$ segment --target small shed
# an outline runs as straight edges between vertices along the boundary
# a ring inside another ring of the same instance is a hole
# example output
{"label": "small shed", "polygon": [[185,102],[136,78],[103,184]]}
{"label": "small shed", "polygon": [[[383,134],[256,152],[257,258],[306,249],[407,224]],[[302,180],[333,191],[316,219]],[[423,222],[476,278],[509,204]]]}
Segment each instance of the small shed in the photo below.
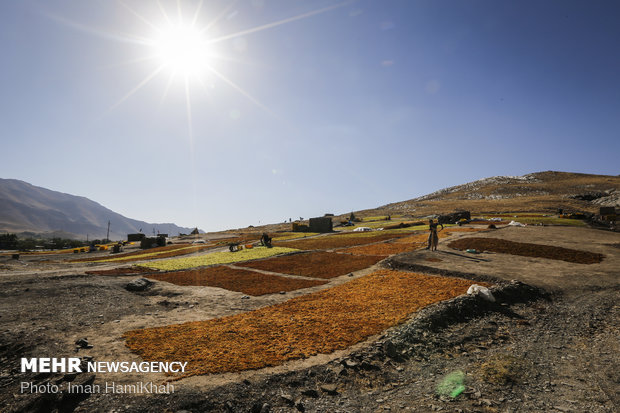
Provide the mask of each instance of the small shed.
{"label": "small shed", "polygon": [[608,221],[615,221],[617,217],[615,207],[611,206],[611,207],[607,206],[605,207],[600,207],[600,215],[603,220]]}
{"label": "small shed", "polygon": [[141,240],[141,244],[140,248],[145,249],[157,247],[166,245],[166,241],[165,237],[157,236],[159,237],[146,237]]}
{"label": "small shed", "polygon": [[127,236],[127,240],[130,242],[137,242],[141,241],[145,238],[145,234],[141,233],[136,233],[132,234],[128,234]]}
{"label": "small shed", "polygon": [[316,218],[310,218],[309,223],[309,232],[325,233],[333,231],[333,225],[331,217],[318,217]]}
{"label": "small shed", "polygon": [[459,211],[453,213],[442,215],[439,216],[438,221],[441,224],[453,224],[458,222],[462,219],[469,220],[467,221],[471,220],[471,215],[470,211]]}

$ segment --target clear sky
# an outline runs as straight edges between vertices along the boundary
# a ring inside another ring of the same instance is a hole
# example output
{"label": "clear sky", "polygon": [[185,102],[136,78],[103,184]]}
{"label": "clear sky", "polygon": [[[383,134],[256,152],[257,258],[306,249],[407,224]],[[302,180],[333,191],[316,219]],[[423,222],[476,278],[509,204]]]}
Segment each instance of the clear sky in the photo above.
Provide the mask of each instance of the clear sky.
{"label": "clear sky", "polygon": [[369,208],[422,195],[438,189],[494,175],[516,175],[549,170],[618,175],[620,146],[620,3],[614,1],[521,0],[517,1],[371,0],[349,1],[271,0],[137,1],[89,0],[0,1],[0,112],[1,148],[0,177],[19,179],[54,190],[88,197],[130,218],[217,230]]}

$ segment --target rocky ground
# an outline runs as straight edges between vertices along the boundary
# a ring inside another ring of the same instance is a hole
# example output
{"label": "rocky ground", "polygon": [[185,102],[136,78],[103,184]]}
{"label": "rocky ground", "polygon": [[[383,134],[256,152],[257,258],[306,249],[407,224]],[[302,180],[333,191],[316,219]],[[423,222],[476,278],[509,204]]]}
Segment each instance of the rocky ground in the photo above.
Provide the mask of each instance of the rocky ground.
{"label": "rocky ground", "polygon": [[[45,277],[44,283],[34,275],[21,278],[0,275],[0,321],[0,411],[96,411],[141,412],[145,411],[320,412],[435,411],[490,412],[550,411],[563,412],[616,412],[620,404],[619,331],[620,237],[615,233],[579,228],[514,228],[484,235],[526,242],[550,243],[568,248],[578,248],[606,255],[602,263],[589,265],[485,253],[473,258],[453,251],[422,251],[396,256],[382,264],[388,267],[497,282],[492,290],[498,302],[490,303],[477,296],[464,296],[426,308],[408,322],[349,350],[313,363],[289,365],[275,370],[252,372],[220,378],[192,378],[170,383],[176,387],[173,394],[148,395],[94,394],[89,397],[61,395],[20,395],[19,381],[92,383],[104,379],[87,374],[73,376],[25,375],[18,372],[19,357],[45,353],[56,356],[71,355],[67,348],[85,327],[96,333],[98,324],[108,334],[116,334],[113,326],[125,323],[128,313],[138,324],[143,317],[156,322],[155,312],[174,312],[174,318],[182,319],[194,301],[200,308],[203,297],[174,296],[175,290],[154,290],[169,297],[117,292],[128,278],[87,277],[80,274]],[[242,304],[251,309],[269,302]],[[510,283],[511,278],[528,283]],[[94,344],[106,343],[89,337]],[[163,302],[176,303],[169,309]],[[216,306],[220,301],[212,300],[209,305]]]}

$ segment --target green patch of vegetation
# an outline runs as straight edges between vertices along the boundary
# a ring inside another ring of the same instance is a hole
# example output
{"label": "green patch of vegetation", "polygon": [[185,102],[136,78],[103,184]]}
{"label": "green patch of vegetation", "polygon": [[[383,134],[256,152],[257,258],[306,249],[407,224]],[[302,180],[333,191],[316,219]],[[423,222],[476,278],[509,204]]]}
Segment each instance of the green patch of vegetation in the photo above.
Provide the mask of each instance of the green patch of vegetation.
{"label": "green patch of vegetation", "polygon": [[0,249],[27,251],[36,250],[60,250],[64,248],[71,248],[80,247],[88,245],[85,241],[55,237],[48,239],[31,237],[21,238],[14,234],[0,234]]}

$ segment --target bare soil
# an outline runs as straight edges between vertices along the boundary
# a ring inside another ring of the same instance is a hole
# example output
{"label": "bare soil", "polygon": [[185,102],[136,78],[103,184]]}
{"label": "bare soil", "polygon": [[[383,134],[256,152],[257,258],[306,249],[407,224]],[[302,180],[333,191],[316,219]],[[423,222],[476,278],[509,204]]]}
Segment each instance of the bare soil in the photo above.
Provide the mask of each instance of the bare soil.
{"label": "bare soil", "polygon": [[[421,250],[399,254],[378,264],[388,268],[496,284],[492,291],[498,301],[490,303],[477,296],[464,296],[429,306],[405,322],[350,348],[327,355],[318,355],[266,369],[191,377],[175,382],[173,394],[116,394],[102,393],[83,396],[22,394],[19,388],[21,381],[64,384],[69,378],[58,375],[19,373],[20,357],[58,357],[87,356],[106,361],[143,361],[128,350],[122,337],[127,331],[241,314],[355,280],[377,270],[376,266],[329,280],[328,284],[299,291],[241,299],[244,294],[211,287],[182,287],[160,281],[144,292],[129,292],[123,287],[134,277],[85,275],[86,270],[116,268],[112,265],[68,264],[52,257],[44,262],[39,256],[0,262],[0,411],[144,412],[148,411],[317,412],[438,411],[485,412],[617,412],[620,404],[619,346],[620,234],[587,228],[527,226],[472,233],[457,232],[440,241],[439,252]],[[600,263],[587,264],[499,253],[470,254],[447,247],[447,241],[474,236],[534,244],[544,244],[605,255]],[[150,381],[162,384],[167,378],[160,374],[100,374],[94,377],[95,383]],[[454,398],[437,391],[447,375],[460,373],[465,390]],[[76,350],[75,340],[86,337],[93,348]],[[84,373],[75,380],[88,380]]]}

